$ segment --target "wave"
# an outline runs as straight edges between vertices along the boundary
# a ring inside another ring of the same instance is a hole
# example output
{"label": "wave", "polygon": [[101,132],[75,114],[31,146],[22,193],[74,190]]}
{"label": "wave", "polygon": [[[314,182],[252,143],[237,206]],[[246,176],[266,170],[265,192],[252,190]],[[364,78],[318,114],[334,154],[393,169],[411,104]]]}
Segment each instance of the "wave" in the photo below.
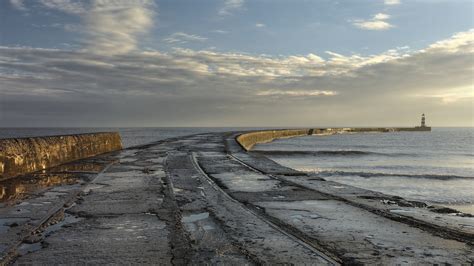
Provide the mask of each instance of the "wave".
{"label": "wave", "polygon": [[300,151],[270,150],[257,150],[251,152],[259,153],[271,156],[292,156],[296,155],[305,156],[372,156],[386,156],[390,157],[411,156],[416,156],[416,154],[400,153],[383,153],[367,151],[353,150],[331,150],[309,151]]}
{"label": "wave", "polygon": [[357,176],[365,178],[382,177],[401,177],[416,178],[433,179],[442,180],[463,179],[474,179],[474,177],[463,176],[455,175],[448,175],[426,174],[409,174],[387,173],[383,173],[363,172],[359,172],[337,171],[321,171],[316,173],[319,177],[340,176]]}

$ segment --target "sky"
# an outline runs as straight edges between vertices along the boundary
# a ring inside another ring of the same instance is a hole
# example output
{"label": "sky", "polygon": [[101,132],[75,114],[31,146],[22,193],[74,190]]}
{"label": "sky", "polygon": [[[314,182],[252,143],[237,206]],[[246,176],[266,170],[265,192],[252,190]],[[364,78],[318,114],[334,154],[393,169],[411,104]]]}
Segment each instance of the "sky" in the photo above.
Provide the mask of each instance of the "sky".
{"label": "sky", "polygon": [[0,127],[50,127],[213,126],[291,127],[346,126],[414,126],[419,124],[421,112],[427,114],[427,124],[434,126],[474,126],[474,0],[188,0],[0,0]]}

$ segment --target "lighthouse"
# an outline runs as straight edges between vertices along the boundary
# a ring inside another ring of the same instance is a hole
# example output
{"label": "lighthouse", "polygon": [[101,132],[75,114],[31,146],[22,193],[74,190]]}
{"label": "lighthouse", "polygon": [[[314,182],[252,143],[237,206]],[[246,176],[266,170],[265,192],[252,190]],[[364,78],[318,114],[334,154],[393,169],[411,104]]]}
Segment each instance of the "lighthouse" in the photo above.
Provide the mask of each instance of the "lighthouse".
{"label": "lighthouse", "polygon": [[421,119],[421,127],[424,127],[422,128],[426,127],[425,120],[425,115],[423,112]]}

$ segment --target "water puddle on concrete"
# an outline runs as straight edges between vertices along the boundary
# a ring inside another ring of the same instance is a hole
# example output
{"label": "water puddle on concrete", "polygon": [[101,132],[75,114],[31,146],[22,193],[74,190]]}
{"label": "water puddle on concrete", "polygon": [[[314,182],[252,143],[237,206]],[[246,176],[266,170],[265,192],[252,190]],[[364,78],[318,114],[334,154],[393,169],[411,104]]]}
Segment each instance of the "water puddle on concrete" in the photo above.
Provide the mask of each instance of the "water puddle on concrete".
{"label": "water puddle on concrete", "polygon": [[270,178],[264,175],[257,174],[241,173],[243,174],[235,173],[222,173],[220,174],[213,174],[214,177],[218,179],[226,186],[230,189],[235,191],[250,192],[259,192],[271,190],[276,188],[280,182],[276,180]]}
{"label": "water puddle on concrete", "polygon": [[184,223],[187,230],[192,233],[198,231],[206,231],[213,230],[217,227],[209,216],[209,212],[204,212],[202,213],[183,215],[182,220],[183,224]]}
{"label": "water puddle on concrete", "polygon": [[76,174],[65,173],[59,174],[52,174],[36,173],[6,180],[0,182],[0,203],[24,199],[29,195],[49,187],[59,186],[64,185],[68,185],[80,183],[83,176]]}
{"label": "water puddle on concrete", "polygon": [[29,220],[26,218],[18,218],[14,217],[16,218],[0,218],[0,234],[7,232],[10,228],[19,226],[19,225],[24,223]]}
{"label": "water puddle on concrete", "polygon": [[83,172],[88,173],[98,173],[102,171],[106,166],[106,164],[102,163],[84,162],[80,161],[82,162],[74,163],[70,163],[57,166],[49,169],[48,172],[54,173],[57,172],[62,172],[79,173]]}
{"label": "water puddle on concrete", "polygon": [[44,230],[42,234],[46,237],[47,237],[55,232],[59,230],[63,227],[83,220],[85,218],[77,217],[68,213],[65,213],[64,218],[64,219],[55,224],[49,226]]}
{"label": "water puddle on concrete", "polygon": [[192,223],[200,220],[207,219],[209,217],[209,213],[208,212],[204,212],[202,213],[196,214],[192,214],[187,216],[183,216],[182,221],[186,223]]}
{"label": "water puddle on concrete", "polygon": [[23,255],[21,256],[41,250],[44,246],[44,239],[53,234],[62,228],[69,225],[80,221],[85,218],[77,217],[67,213],[65,213],[63,219],[58,222],[54,224],[50,225],[44,229],[38,237],[38,242],[32,243],[23,243],[19,246],[17,250],[18,254]]}
{"label": "water puddle on concrete", "polygon": [[160,164],[164,163],[165,159],[165,157],[160,157],[158,158],[152,158],[145,160],[148,162],[155,164]]}
{"label": "water puddle on concrete", "polygon": [[87,187],[83,189],[84,193],[88,194],[89,193],[93,190],[99,189],[105,187],[105,185],[100,184],[96,184],[92,183],[85,186]]}
{"label": "water puddle on concrete", "polygon": [[[6,249],[7,251],[8,246],[3,244],[0,244],[0,254],[5,254]],[[2,258],[1,256],[0,259]]]}
{"label": "water puddle on concrete", "polygon": [[416,211],[412,210],[408,210],[398,209],[393,209],[388,211],[391,211],[389,212],[398,213],[412,213]]}
{"label": "water puddle on concrete", "polygon": [[26,243],[22,243],[17,249],[18,254],[22,256],[23,256],[29,253],[35,252],[42,249],[42,247],[43,247],[41,242],[36,243],[30,244]]}
{"label": "water puddle on concrete", "polygon": [[272,197],[274,199],[284,199],[287,197],[280,195]]}
{"label": "water puddle on concrete", "polygon": [[120,163],[130,163],[135,162],[139,159],[132,157],[128,158],[122,158],[118,161],[120,161]]}

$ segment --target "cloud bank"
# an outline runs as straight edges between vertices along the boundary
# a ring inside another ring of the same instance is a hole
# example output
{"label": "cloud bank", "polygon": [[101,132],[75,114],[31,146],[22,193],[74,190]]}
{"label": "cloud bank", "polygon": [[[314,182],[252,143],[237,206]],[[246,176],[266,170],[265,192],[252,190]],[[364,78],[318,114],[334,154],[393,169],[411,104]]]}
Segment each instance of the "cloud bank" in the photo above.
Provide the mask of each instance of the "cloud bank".
{"label": "cloud bank", "polygon": [[450,121],[455,124],[472,120],[473,82],[474,30],[469,30],[432,44],[421,50],[393,49],[377,55],[343,55],[329,51],[322,55],[314,54],[276,57],[238,53],[224,53],[202,50],[176,49],[168,54],[157,51],[137,51],[113,55],[93,53],[86,50],[72,51],[23,47],[0,47],[0,78],[1,124],[7,126],[103,125],[132,126],[148,125],[163,126],[184,125],[193,126],[244,125],[250,126],[341,125],[370,125],[365,118],[369,116],[375,125],[406,125],[406,121],[418,122],[418,113],[426,112],[440,121]]}

